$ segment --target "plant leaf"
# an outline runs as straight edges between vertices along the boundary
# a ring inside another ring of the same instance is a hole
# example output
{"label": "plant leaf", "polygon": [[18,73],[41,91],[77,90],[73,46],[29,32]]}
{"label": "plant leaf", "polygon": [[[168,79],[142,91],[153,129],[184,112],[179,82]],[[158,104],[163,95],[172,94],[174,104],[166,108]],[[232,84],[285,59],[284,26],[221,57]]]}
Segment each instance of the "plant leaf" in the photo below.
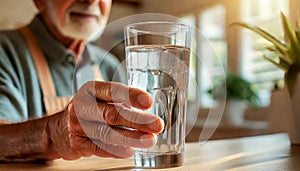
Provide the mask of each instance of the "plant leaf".
{"label": "plant leaf", "polygon": [[[300,41],[300,30],[296,30],[298,31],[295,31],[295,33],[297,37],[298,41]],[[298,58],[299,62],[300,61],[299,57],[300,59],[300,54],[299,54],[295,57]],[[300,22],[299,21],[299,23],[300,23]],[[299,51],[300,51],[300,50],[299,49]]]}
{"label": "plant leaf", "polygon": [[[288,70],[291,65],[292,64],[290,64],[284,60],[282,56],[279,56],[279,65],[280,65],[284,68],[285,68],[285,72],[286,71]],[[284,70],[284,69],[283,69],[283,70]]]}
{"label": "plant leaf", "polygon": [[268,46],[270,47],[266,47],[264,48],[272,52],[277,53],[281,53],[273,46]]}
{"label": "plant leaf", "polygon": [[290,65],[291,65],[293,61],[291,61],[289,57],[286,57],[289,55],[288,52],[283,52],[285,53],[280,52],[277,48],[273,46],[268,46],[270,47],[266,47],[264,48],[271,52],[282,60],[286,63]]}
{"label": "plant leaf", "polygon": [[[296,28],[296,30],[300,30],[300,11],[298,11],[297,14]],[[299,41],[299,38],[298,39]]]}
{"label": "plant leaf", "polygon": [[275,65],[276,66],[281,69],[285,71],[285,73],[288,69],[289,65],[286,66],[284,63],[286,62],[280,63],[282,62],[278,62],[271,58],[265,55],[263,55],[263,59],[264,58]]}
{"label": "plant leaf", "polygon": [[273,44],[274,44],[275,47],[282,53],[286,52],[288,49],[288,47],[276,38],[262,29],[258,27],[254,26],[252,26],[244,22],[234,22],[229,26],[238,25],[244,27],[253,31],[267,40]]}
{"label": "plant leaf", "polygon": [[292,46],[288,49],[290,49],[290,55],[289,55],[292,59],[292,61],[299,63],[300,63],[300,61],[298,55],[300,55],[300,45],[297,37],[295,32],[292,28],[291,25],[288,20],[286,16],[281,12],[281,15],[283,27],[285,35],[286,42],[290,42],[290,46]]}
{"label": "plant leaf", "polygon": [[298,40],[300,40],[300,30],[296,30],[295,33],[297,37]]}

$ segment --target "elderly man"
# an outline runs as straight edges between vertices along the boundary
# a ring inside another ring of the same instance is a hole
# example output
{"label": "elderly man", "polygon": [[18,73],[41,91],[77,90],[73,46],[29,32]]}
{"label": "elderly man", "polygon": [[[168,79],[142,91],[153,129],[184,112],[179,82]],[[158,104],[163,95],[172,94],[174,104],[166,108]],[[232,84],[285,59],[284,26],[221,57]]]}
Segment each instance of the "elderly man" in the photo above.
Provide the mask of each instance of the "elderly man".
{"label": "elderly man", "polygon": [[[133,156],[133,147],[148,148],[155,144],[156,134],[161,132],[163,128],[162,120],[156,116],[139,111],[129,109],[132,107],[144,110],[151,107],[152,103],[150,96],[141,90],[130,88],[120,83],[93,81],[87,81],[93,79],[112,80],[113,74],[117,78],[121,79],[121,72],[114,73],[118,66],[116,59],[110,55],[103,56],[104,52],[88,43],[90,39],[105,27],[110,12],[111,0],[33,0],[39,12],[30,24],[17,30],[4,31],[0,33],[0,136],[0,162],[17,162],[46,161],[61,158],[71,160],[86,156],[97,155],[95,156],[121,158]],[[97,69],[96,64],[100,64],[101,73]],[[83,74],[84,79],[78,77]]]}

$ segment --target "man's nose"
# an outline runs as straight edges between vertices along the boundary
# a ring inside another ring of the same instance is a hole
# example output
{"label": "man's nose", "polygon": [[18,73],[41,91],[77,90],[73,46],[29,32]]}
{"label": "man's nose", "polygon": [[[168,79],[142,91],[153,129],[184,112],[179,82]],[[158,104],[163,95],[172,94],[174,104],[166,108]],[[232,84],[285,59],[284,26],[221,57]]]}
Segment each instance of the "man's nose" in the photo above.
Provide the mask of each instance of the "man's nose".
{"label": "man's nose", "polygon": [[94,4],[92,5],[96,4],[94,5],[99,5],[101,12],[101,14],[105,16],[105,15],[109,14],[112,1],[113,0],[76,0],[79,2],[83,3],[87,3],[91,5]]}

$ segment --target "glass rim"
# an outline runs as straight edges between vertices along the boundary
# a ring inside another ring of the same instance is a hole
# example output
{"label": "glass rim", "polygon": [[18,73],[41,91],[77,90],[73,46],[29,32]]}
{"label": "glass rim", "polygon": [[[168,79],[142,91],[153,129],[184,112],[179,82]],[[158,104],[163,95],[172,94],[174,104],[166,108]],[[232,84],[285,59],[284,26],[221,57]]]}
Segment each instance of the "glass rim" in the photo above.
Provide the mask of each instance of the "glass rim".
{"label": "glass rim", "polygon": [[[184,32],[188,32],[192,30],[192,28],[186,24],[180,22],[170,21],[161,21],[157,20],[159,21],[149,21],[133,23],[129,24],[126,27],[125,25],[125,30],[129,31],[136,33],[175,33]],[[144,29],[139,29],[135,27],[139,26],[143,26],[141,25],[167,25],[171,26],[171,25],[175,26],[179,26],[181,28],[175,31],[155,31]]]}

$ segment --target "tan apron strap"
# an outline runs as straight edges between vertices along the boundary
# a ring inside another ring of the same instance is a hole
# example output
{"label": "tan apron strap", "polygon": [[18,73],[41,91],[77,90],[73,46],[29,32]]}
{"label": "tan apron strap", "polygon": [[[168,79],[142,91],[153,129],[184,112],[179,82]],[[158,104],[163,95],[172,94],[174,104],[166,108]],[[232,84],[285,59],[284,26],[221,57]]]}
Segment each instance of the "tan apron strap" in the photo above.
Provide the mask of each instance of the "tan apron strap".
{"label": "tan apron strap", "polygon": [[97,81],[104,81],[103,77],[99,68],[99,66],[95,65],[93,65],[93,70],[95,78]]}
{"label": "tan apron strap", "polygon": [[[69,102],[71,98],[72,97],[57,97],[56,95],[56,91],[50,70],[47,62],[45,57],[43,53],[40,49],[38,44],[33,34],[29,28],[25,26],[19,29],[23,35],[28,44],[30,50],[37,70],[39,80],[43,95],[43,99],[47,115],[50,115],[58,112],[64,109]],[[95,65],[94,64],[93,69],[93,70],[95,78],[99,81],[103,81],[103,77],[99,69],[99,66]]]}
{"label": "tan apron strap", "polygon": [[9,122],[5,120],[0,119],[0,124],[8,124]]}
{"label": "tan apron strap", "polygon": [[32,55],[35,66],[37,70],[39,80],[43,95],[43,99],[47,115],[50,115],[60,111],[64,109],[64,108],[70,100],[70,97],[56,97],[56,93],[54,84],[47,61],[43,53],[40,49],[36,40],[34,36],[29,28],[25,26],[19,29],[23,35],[28,44],[28,46]]}
{"label": "tan apron strap", "polygon": [[68,103],[70,102],[71,98],[72,97],[67,96],[63,96],[61,97],[48,97],[43,99],[44,101],[45,107],[47,111],[47,115],[51,115],[61,111],[64,110]]}
{"label": "tan apron strap", "polygon": [[52,78],[49,68],[43,53],[40,49],[32,33],[28,27],[24,27],[20,28],[21,33],[23,34],[27,42],[33,58],[38,74],[38,75],[42,90],[44,96],[50,96],[55,97],[56,95],[55,87]]}

